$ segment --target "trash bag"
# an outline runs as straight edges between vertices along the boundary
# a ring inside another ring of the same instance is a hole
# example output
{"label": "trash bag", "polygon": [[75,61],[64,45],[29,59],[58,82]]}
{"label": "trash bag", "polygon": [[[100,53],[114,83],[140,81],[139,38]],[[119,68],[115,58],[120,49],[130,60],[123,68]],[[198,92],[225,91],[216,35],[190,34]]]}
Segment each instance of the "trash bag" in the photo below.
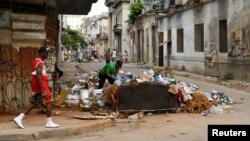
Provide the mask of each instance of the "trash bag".
{"label": "trash bag", "polygon": [[210,107],[210,112],[213,113],[219,114],[223,114],[223,110],[222,106],[218,105],[217,106],[213,105]]}

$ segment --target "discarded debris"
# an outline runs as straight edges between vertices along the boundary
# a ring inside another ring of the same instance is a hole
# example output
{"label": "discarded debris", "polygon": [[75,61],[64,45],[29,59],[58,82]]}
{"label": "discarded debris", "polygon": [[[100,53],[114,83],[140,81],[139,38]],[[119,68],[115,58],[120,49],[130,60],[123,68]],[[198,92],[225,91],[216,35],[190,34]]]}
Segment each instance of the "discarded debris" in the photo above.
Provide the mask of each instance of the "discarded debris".
{"label": "discarded debris", "polygon": [[128,116],[128,119],[133,120],[142,118],[144,115],[144,113],[142,112],[141,112]]}
{"label": "discarded debris", "polygon": [[53,113],[57,116],[61,114],[63,112],[61,111],[56,111]]}
{"label": "discarded debris", "polygon": [[103,119],[101,120],[106,119],[114,119],[115,117],[110,115],[108,116],[73,116],[72,118],[84,120],[98,120]]}
{"label": "discarded debris", "polygon": [[[84,74],[76,73],[72,76],[75,78],[71,81],[66,80],[68,79],[62,79],[58,81],[58,85],[60,89],[58,94],[55,99],[53,105],[60,108],[72,108],[76,107],[83,111],[91,111],[92,116],[74,116],[73,118],[83,119],[84,120],[107,119],[107,118],[126,119],[133,120],[142,118],[144,115],[143,111],[151,110],[153,109],[133,109],[129,112],[130,108],[122,110],[118,108],[119,101],[118,92],[124,86],[128,86],[132,87],[131,91],[127,91],[132,96],[143,92],[147,94],[148,90],[145,92],[145,87],[142,87],[144,91],[136,92],[140,87],[142,84],[148,87],[155,84],[163,86],[163,90],[165,91],[178,100],[177,105],[179,107],[173,107],[177,112],[199,113],[206,117],[210,113],[217,113],[221,114],[226,113],[231,113],[231,108],[229,105],[236,103],[232,99],[222,93],[215,90],[211,90],[210,92],[204,92],[200,89],[198,85],[190,83],[181,82],[173,78],[173,74],[170,68],[159,67],[155,67],[146,71],[142,75],[135,76],[129,72],[124,71],[120,70],[119,72],[118,79],[112,86],[106,82],[103,89],[97,89],[98,83],[99,83],[98,72],[96,71],[92,71],[88,73],[82,73]],[[151,89],[150,93],[157,94],[157,87]],[[109,111],[115,111],[117,110],[120,112],[112,113]],[[150,96],[150,101],[154,101],[151,98],[154,98],[154,96]],[[57,111],[56,116],[62,113]],[[150,112],[145,115],[153,115]],[[170,77],[166,77],[164,76],[170,75]],[[244,101],[244,98],[239,99]],[[161,110],[167,110],[165,109],[158,109]],[[136,97],[140,99],[140,96]],[[127,110],[127,112],[123,111]]]}

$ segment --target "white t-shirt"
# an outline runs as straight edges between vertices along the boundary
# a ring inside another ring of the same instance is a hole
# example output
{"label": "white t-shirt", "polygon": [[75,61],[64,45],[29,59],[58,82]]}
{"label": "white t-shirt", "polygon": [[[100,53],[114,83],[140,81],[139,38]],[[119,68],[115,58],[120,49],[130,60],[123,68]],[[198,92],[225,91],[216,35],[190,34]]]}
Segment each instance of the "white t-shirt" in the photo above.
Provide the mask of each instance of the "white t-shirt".
{"label": "white t-shirt", "polygon": [[112,51],[112,58],[116,58],[116,51]]}

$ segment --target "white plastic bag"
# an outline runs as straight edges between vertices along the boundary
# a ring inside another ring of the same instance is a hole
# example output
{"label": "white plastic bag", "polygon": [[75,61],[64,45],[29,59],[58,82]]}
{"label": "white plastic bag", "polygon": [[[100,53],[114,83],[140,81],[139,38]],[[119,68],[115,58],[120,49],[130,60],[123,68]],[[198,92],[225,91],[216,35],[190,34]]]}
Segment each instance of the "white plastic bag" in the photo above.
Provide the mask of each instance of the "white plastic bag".
{"label": "white plastic bag", "polygon": [[219,106],[212,105],[210,108],[210,112],[213,113],[219,114],[223,114],[223,110],[222,106],[218,105]]}

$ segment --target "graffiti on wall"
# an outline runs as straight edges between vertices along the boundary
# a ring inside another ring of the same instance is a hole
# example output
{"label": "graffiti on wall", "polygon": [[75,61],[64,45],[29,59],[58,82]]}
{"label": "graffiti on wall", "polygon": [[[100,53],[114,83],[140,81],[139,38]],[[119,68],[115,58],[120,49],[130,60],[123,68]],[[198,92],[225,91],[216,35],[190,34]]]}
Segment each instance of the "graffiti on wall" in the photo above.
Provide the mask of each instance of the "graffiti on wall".
{"label": "graffiti on wall", "polygon": [[230,38],[230,50],[228,56],[231,57],[235,58],[242,57],[249,57],[250,55],[250,25],[243,27],[236,30],[231,33]]}
{"label": "graffiti on wall", "polygon": [[[30,79],[28,75],[27,69],[23,68],[21,69],[21,73],[19,73],[19,71],[18,67],[20,67],[11,57],[12,52],[9,48],[11,47],[0,47],[0,57],[1,55],[0,62],[0,96],[1,102],[0,100],[0,105],[3,109],[0,110],[1,111],[6,111],[4,112],[12,111],[17,109],[24,108],[27,104],[29,97],[28,93],[29,93],[31,89],[30,86]],[[21,63],[22,59],[21,60],[19,59]]]}
{"label": "graffiti on wall", "polygon": [[212,68],[216,68],[217,67],[218,59],[218,51],[217,51],[215,42],[206,41],[205,44],[205,49],[204,53],[205,57],[205,63],[206,67]]}

